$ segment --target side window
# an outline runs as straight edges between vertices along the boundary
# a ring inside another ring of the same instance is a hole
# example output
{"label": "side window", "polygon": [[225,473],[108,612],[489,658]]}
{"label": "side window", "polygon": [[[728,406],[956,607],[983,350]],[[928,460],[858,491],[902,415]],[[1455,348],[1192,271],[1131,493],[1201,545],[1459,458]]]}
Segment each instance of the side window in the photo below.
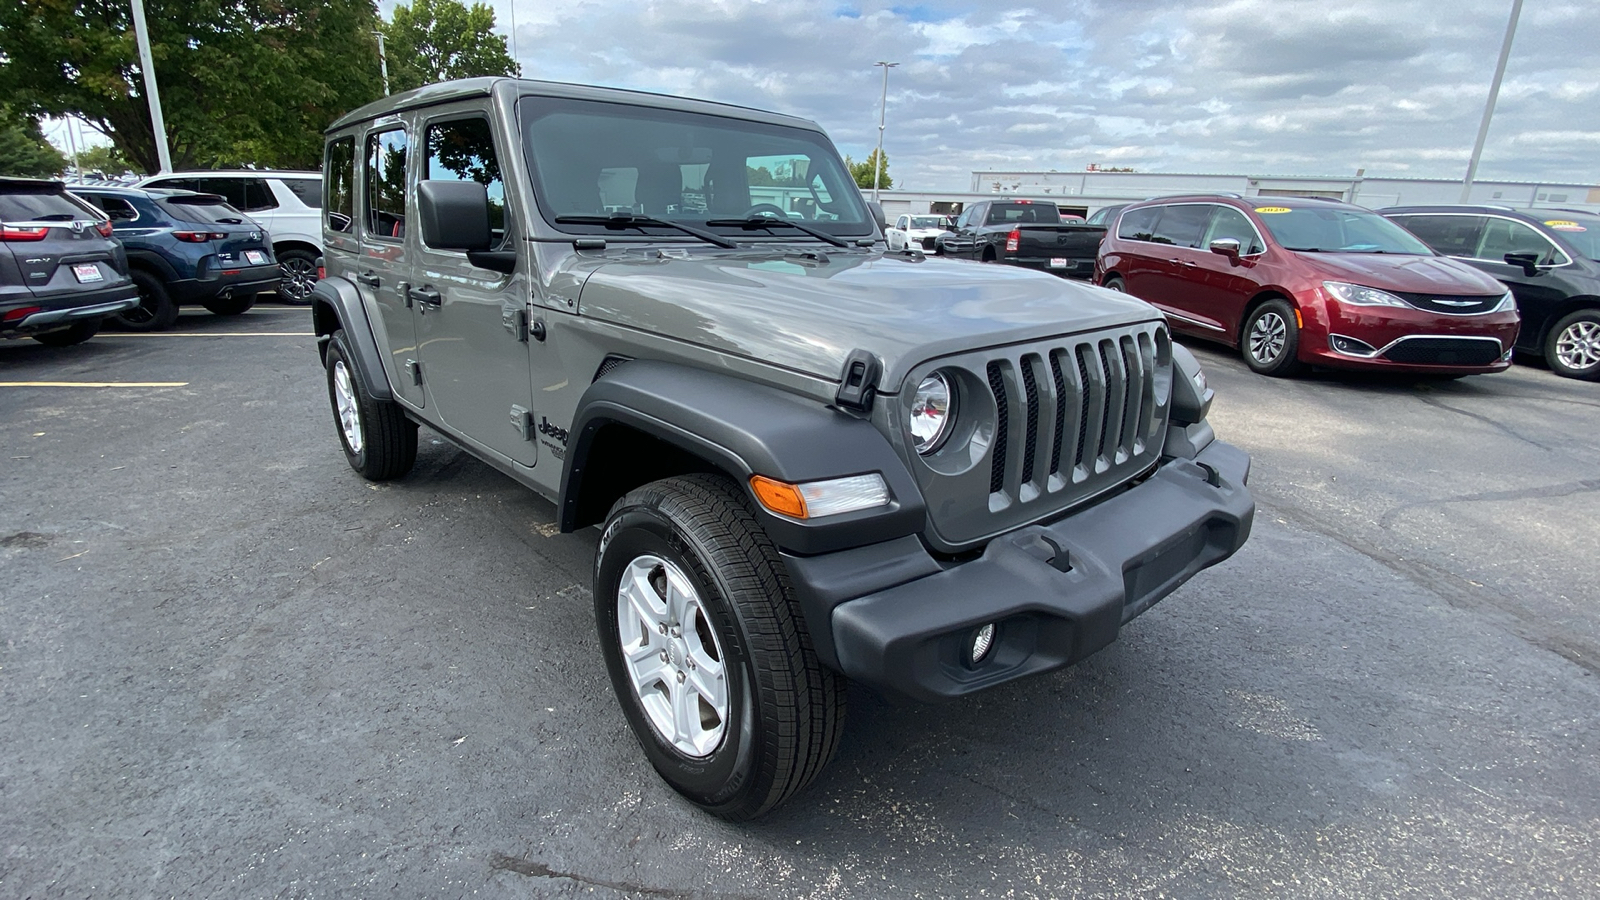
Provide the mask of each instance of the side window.
{"label": "side window", "polygon": [[503,241],[505,233],[505,195],[501,172],[489,123],[484,119],[473,118],[432,124],[427,127],[425,145],[426,156],[423,178],[429,180],[470,181],[485,185],[489,206],[490,227],[496,244]]}
{"label": "side window", "polygon": [[397,241],[404,237],[406,216],[405,208],[406,166],[408,143],[406,132],[400,128],[369,134],[366,143],[366,166],[364,174],[364,189],[366,212],[365,230],[368,236],[382,240]]}
{"label": "side window", "polygon": [[1216,210],[1210,225],[1200,246],[1207,249],[1214,240],[1231,239],[1238,241],[1241,255],[1251,255],[1265,252],[1260,239],[1246,216],[1241,212],[1231,207],[1219,206]]}
{"label": "side window", "polygon": [[355,142],[353,137],[345,137],[330,142],[327,147],[324,169],[324,203],[326,227],[331,231],[349,233],[353,228],[353,214],[355,154]]}
{"label": "side window", "polygon": [[197,179],[189,178],[172,178],[150,183],[149,187],[156,188],[197,191],[201,191]]}
{"label": "side window", "polygon": [[213,177],[198,179],[198,191],[206,193],[212,193],[220,195],[226,200],[228,204],[241,211],[247,211],[249,207],[245,189],[246,179]]}
{"label": "side window", "polygon": [[244,195],[247,206],[239,207],[242,211],[249,212],[263,211],[278,208],[279,203],[264,179],[249,178],[240,180],[244,182]]}
{"label": "side window", "polygon": [[1528,225],[1508,219],[1490,217],[1486,222],[1475,258],[1503,263],[1505,254],[1512,253],[1533,253],[1541,265],[1556,265],[1570,261],[1549,241]]}
{"label": "side window", "polygon": [[109,219],[114,223],[134,221],[138,219],[138,212],[127,200],[117,197],[98,195],[88,195],[87,199],[106,213]]}
{"label": "side window", "polygon": [[1162,206],[1142,208],[1124,212],[1119,221],[1117,235],[1120,239],[1152,241],[1155,223],[1161,212]]}
{"label": "side window", "polygon": [[909,226],[909,216],[900,216],[896,221],[895,228],[902,230],[907,230]]}
{"label": "side window", "polygon": [[301,202],[313,209],[321,209],[321,198],[322,188],[319,180],[306,178],[285,178],[280,181]]}
{"label": "side window", "polygon": [[1154,231],[1153,241],[1188,248],[1198,248],[1211,216],[1214,206],[1210,204],[1182,204],[1165,207]]}
{"label": "side window", "polygon": [[1475,255],[1485,217],[1460,215],[1409,215],[1395,217],[1394,220],[1439,253],[1450,256],[1471,257]]}

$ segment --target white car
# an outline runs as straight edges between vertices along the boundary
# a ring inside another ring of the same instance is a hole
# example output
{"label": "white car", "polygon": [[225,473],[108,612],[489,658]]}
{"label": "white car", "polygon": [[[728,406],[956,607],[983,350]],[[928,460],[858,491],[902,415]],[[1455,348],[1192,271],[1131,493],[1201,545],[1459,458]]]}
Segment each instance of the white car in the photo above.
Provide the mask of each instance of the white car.
{"label": "white car", "polygon": [[321,229],[322,177],[319,172],[267,170],[222,170],[168,173],[144,179],[136,186],[184,189],[222,195],[230,204],[261,224],[270,235],[274,252],[284,274],[277,291],[280,302],[298,305],[308,303],[318,275],[317,259],[322,255]]}
{"label": "white car", "polygon": [[946,231],[947,217],[930,213],[929,215],[900,215],[894,225],[885,232],[890,251],[901,250],[909,246],[931,251],[935,246],[935,238]]}

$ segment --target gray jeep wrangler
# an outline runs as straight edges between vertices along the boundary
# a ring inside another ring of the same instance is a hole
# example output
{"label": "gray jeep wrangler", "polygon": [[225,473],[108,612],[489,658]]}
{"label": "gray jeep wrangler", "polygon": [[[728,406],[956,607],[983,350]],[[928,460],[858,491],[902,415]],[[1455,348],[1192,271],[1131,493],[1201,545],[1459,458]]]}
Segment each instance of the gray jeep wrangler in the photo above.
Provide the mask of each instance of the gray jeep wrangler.
{"label": "gray jeep wrangler", "polygon": [[413,466],[421,423],[555,502],[562,531],[601,526],[592,590],[603,652],[623,711],[651,763],[672,787],[712,814],[735,820],[758,816],[804,788],[834,755],[843,726],[846,678],[915,702],[956,697],[1078,661],[1115,640],[1121,626],[1246,541],[1254,512],[1245,453],[1215,440],[1205,417],[1212,396],[1192,355],[1172,342],[1160,312],[1126,296],[1024,270],[887,251],[879,224],[826,135],[811,121],[714,103],[601,88],[501,79],[437,83],[356,110],[328,129],[325,164],[325,278],[314,288],[314,320],[340,439],[351,467],[370,480],[400,478]]}

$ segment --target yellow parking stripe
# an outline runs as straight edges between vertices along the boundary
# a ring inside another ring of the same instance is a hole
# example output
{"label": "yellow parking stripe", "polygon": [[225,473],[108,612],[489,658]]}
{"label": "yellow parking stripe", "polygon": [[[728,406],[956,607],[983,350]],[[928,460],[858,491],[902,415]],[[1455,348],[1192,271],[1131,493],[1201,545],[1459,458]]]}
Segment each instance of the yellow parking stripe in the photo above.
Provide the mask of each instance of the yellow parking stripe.
{"label": "yellow parking stripe", "polygon": [[107,382],[24,381],[20,382],[0,382],[0,387],[77,387],[100,388],[147,388],[176,387],[187,386],[189,382]]}
{"label": "yellow parking stripe", "polygon": [[134,338],[161,337],[216,337],[245,336],[315,336],[314,332],[223,332],[201,333],[166,332],[131,333],[103,333],[98,334],[96,339],[129,337]]}

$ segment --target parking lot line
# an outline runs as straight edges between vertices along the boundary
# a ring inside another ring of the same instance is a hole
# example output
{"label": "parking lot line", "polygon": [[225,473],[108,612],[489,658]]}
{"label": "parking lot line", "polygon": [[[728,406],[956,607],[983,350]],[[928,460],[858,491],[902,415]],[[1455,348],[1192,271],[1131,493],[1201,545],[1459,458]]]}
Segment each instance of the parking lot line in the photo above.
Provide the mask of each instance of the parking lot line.
{"label": "parking lot line", "polygon": [[130,332],[126,333],[102,333],[98,338],[141,338],[164,337],[197,337],[260,336],[315,336],[315,332],[198,332],[194,333],[184,332],[153,332],[145,333]]}
{"label": "parking lot line", "polygon": [[74,387],[97,388],[157,388],[186,386],[189,382],[80,382],[58,381],[19,381],[15,382],[0,382],[0,387]]}

